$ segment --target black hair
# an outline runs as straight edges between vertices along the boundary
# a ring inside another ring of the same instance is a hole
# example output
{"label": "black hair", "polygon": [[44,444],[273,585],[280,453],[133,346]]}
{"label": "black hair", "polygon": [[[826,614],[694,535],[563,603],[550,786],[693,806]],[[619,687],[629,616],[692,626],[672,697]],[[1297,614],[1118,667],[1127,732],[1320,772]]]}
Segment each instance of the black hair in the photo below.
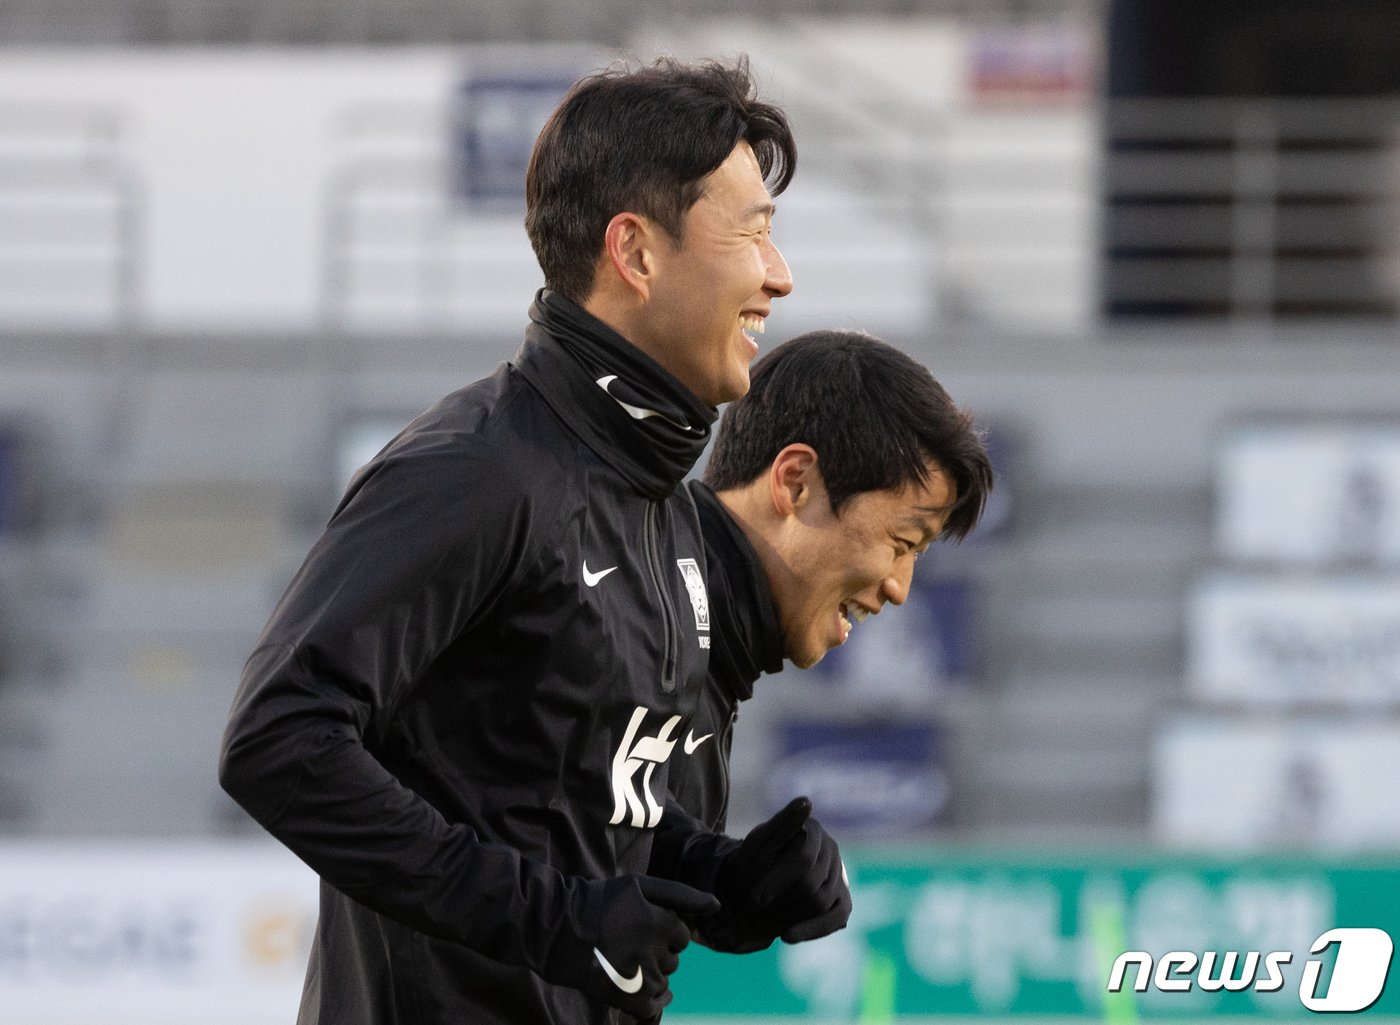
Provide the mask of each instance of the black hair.
{"label": "black hair", "polygon": [[666,57],[640,68],[614,66],[581,79],[570,90],[544,127],[534,146],[526,176],[526,229],[549,287],[580,304],[590,294],[607,224],[618,212],[631,211],[655,220],[678,246],[683,240],[684,215],[702,195],[702,179],[719,167],[742,140],[751,144],[771,195],[784,191],[795,170],[796,148],[785,114],[778,107],[758,100],[746,57],[729,64],[713,61],[685,63]]}
{"label": "black hair", "polygon": [[751,367],[749,393],[726,407],[703,479],[717,492],[742,487],[766,473],[779,452],[789,444],[802,443],[813,447],[833,512],[838,513],[854,495],[926,482],[932,465],[948,474],[957,488],[956,505],[946,520],[941,537],[965,538],[980,517],[994,478],[982,436],[969,413],[959,408],[929,371],[903,352],[862,331],[824,330],[803,334],[772,350]]}

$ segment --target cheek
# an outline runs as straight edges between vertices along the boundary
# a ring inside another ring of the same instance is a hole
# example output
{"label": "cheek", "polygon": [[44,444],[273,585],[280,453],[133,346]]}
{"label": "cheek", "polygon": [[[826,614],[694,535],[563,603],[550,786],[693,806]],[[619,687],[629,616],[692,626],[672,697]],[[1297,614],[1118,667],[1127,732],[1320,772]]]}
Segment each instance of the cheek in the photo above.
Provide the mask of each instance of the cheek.
{"label": "cheek", "polygon": [[892,550],[889,545],[863,532],[851,532],[844,540],[844,550],[849,555],[844,565],[846,583],[868,582],[883,577],[885,569],[892,560]]}
{"label": "cheek", "polygon": [[727,253],[722,261],[718,261],[713,269],[716,275],[712,280],[723,283],[722,287],[733,295],[729,297],[738,303],[748,299],[760,291],[767,276],[766,268],[761,254],[756,247],[748,246],[742,251]]}
{"label": "cheek", "polygon": [[768,277],[768,268],[762,251],[757,248],[753,250],[747,277],[747,283],[751,294],[758,292],[763,286]]}

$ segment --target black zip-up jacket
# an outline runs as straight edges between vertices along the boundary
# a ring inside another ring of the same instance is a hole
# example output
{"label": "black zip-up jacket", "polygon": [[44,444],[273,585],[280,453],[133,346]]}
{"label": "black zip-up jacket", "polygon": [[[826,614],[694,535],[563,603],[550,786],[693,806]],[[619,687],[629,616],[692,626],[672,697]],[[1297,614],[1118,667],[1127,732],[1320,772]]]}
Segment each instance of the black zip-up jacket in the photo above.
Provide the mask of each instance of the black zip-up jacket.
{"label": "black zip-up jacket", "polygon": [[448,396],[419,417],[360,472],[278,605],[246,666],[224,739],[219,777],[241,806],[321,875],[321,909],[299,1020],[304,1025],[411,1025],[614,1021],[619,1014],[581,993],[540,979],[568,909],[569,880],[646,872],[673,759],[705,681],[708,625],[703,545],[691,495],[678,485],[704,448],[715,414],[661,367],[582,309],[546,290],[537,297],[520,355],[491,376]]}
{"label": "black zip-up jacket", "polygon": [[747,536],[707,485],[694,480],[688,484],[698,511],[709,571],[709,593],[712,624],[709,674],[687,737],[713,737],[695,748],[683,772],[673,776],[672,792],[684,811],[709,829],[721,834],[725,830],[730,788],[729,765],[733,728],[738,718],[739,704],[753,696],[755,680],[764,672],[778,672],[783,667],[783,648],[780,628],[766,574]]}

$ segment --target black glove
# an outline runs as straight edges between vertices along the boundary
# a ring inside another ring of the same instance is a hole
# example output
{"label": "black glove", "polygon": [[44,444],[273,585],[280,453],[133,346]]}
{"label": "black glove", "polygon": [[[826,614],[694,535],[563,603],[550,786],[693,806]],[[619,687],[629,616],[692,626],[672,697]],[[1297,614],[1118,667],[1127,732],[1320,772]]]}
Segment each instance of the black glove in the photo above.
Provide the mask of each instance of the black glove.
{"label": "black glove", "polygon": [[754,829],[725,856],[716,874],[714,891],[723,904],[723,912],[702,924],[701,935],[709,945],[740,952],[765,948],[777,936],[790,944],[818,938],[845,927],[853,907],[846,875],[837,844],[812,815],[811,799],[800,797]]}
{"label": "black glove", "polygon": [[647,876],[626,876],[604,881],[575,881],[570,919],[576,924],[556,944],[541,974],[549,981],[572,986],[639,1019],[655,1018],[672,1000],[668,977],[679,965],[679,954],[690,942],[692,922],[719,909],[719,903],[714,896],[678,882]]}

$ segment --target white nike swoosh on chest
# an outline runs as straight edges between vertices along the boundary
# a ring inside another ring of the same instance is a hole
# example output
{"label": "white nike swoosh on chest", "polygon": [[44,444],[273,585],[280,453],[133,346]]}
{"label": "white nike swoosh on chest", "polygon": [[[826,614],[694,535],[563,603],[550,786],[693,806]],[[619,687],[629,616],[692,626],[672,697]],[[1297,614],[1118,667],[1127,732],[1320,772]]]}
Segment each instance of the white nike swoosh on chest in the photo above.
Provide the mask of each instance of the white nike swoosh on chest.
{"label": "white nike swoosh on chest", "polygon": [[595,956],[610,980],[622,991],[629,994],[635,994],[640,990],[643,980],[643,976],[640,965],[631,977],[625,977],[613,967],[599,949],[594,947]]}
{"label": "white nike swoosh on chest", "polygon": [[704,735],[698,738],[694,737],[693,731],[688,731],[684,744],[685,753],[688,755],[692,754],[698,747],[712,737],[712,733]]}
{"label": "white nike swoosh on chest", "polygon": [[582,570],[583,579],[586,586],[590,588],[594,587],[606,576],[618,568],[616,565],[596,572],[590,572],[585,559]]}

